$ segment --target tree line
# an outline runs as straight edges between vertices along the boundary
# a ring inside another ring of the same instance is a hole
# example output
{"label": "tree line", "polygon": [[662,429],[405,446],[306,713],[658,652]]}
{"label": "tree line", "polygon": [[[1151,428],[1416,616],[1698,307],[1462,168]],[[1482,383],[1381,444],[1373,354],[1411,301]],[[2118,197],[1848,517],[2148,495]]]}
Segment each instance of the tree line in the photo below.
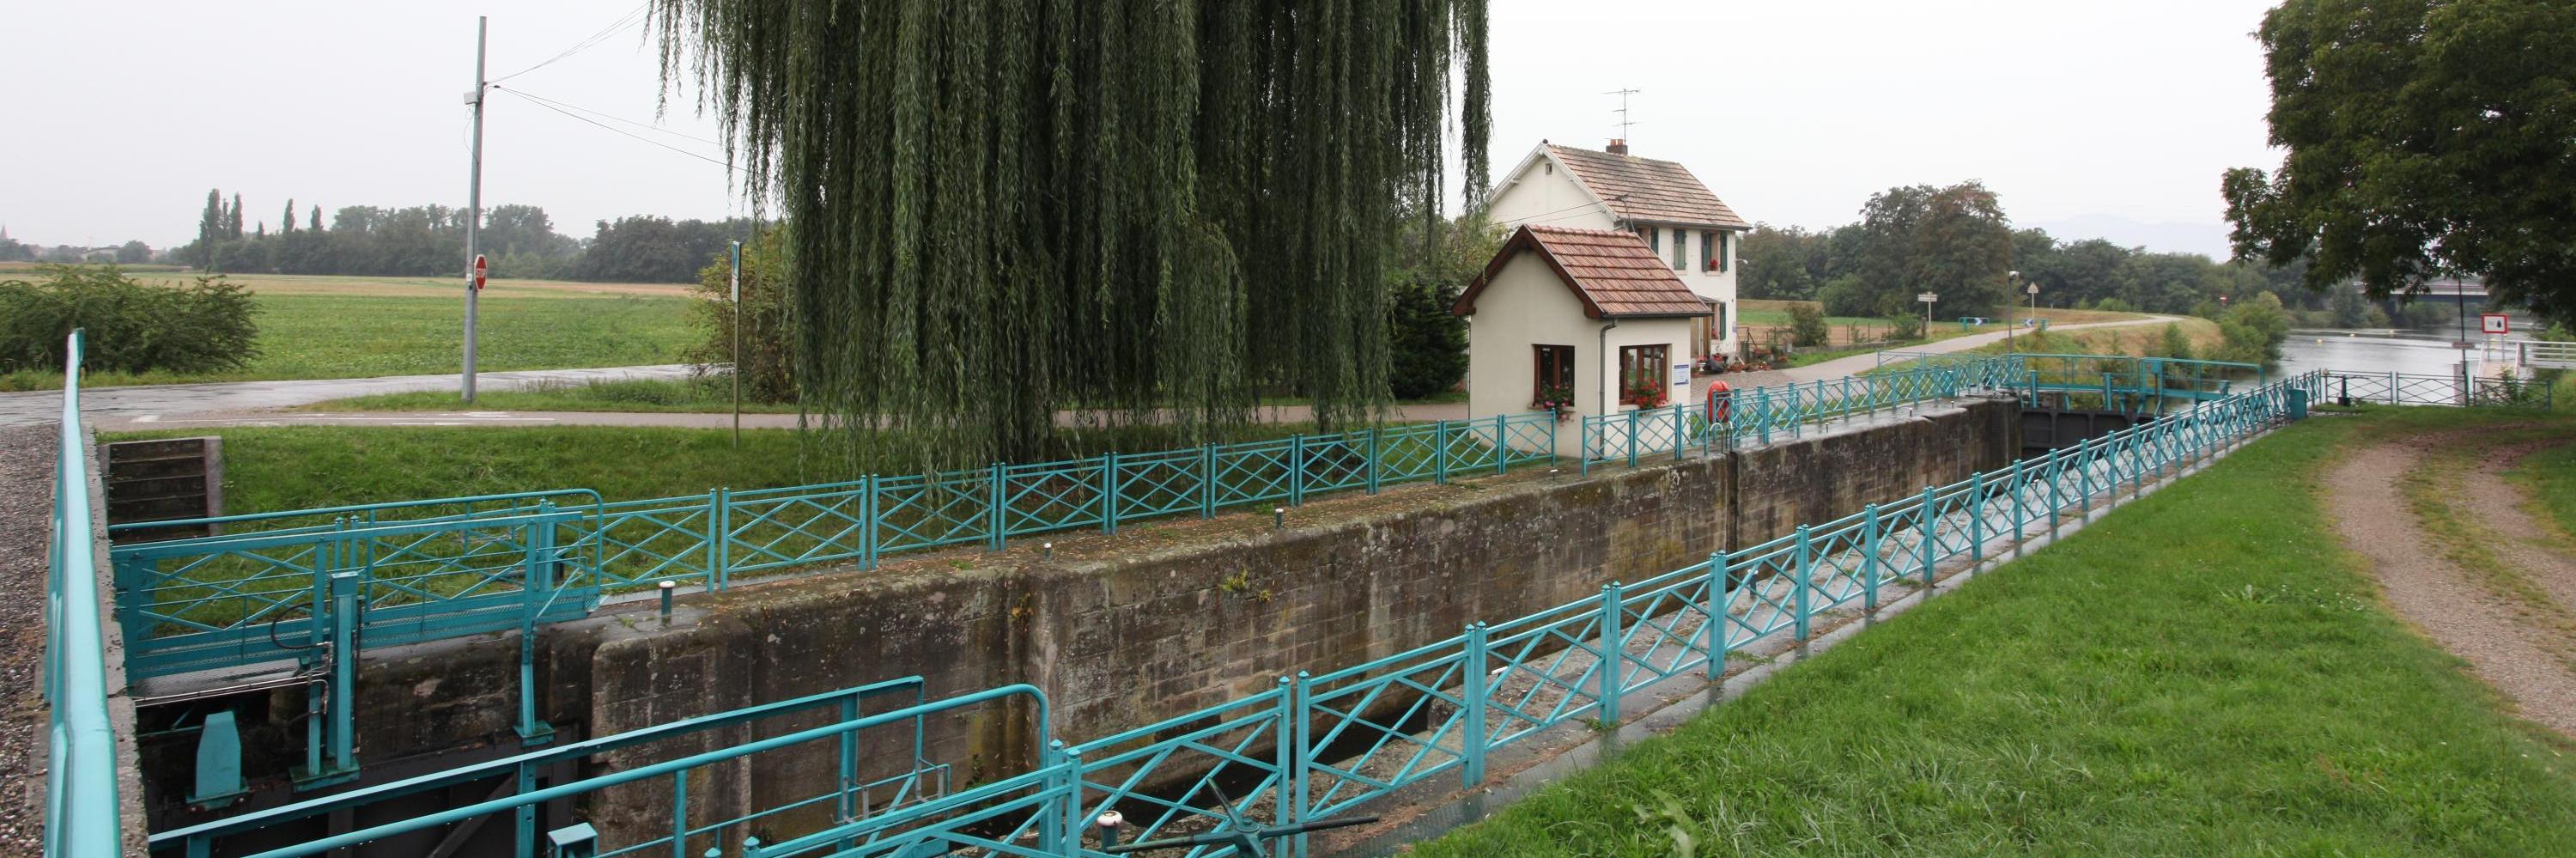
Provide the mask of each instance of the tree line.
{"label": "tree line", "polygon": [[[468,215],[465,209],[435,204],[405,207],[345,206],[332,211],[327,228],[319,204],[300,210],[294,199],[285,201],[273,230],[265,218],[246,218],[242,197],[209,190],[195,241],[165,251],[163,260],[207,271],[236,274],[267,273],[366,276],[463,276]],[[559,233],[542,207],[506,203],[485,210],[477,250],[486,257],[492,277],[618,282],[692,283],[704,261],[733,241],[753,234],[753,222],[744,218],[709,221],[640,215],[596,222],[593,235],[583,239]]]}
{"label": "tree line", "polygon": [[2201,254],[2154,252],[2097,238],[2064,240],[2038,228],[2012,229],[1997,196],[1977,181],[1947,186],[1900,186],[1870,197],[1856,222],[1818,231],[1761,224],[1745,236],[1740,251],[1739,287],[1743,297],[1819,301],[1828,315],[1902,318],[1921,315],[1918,293],[1937,293],[1936,316],[2005,315],[2029,299],[2009,277],[2018,270],[2025,284],[2038,284],[2041,305],[2218,316],[2223,296],[2249,297],[2268,290],[2292,308],[2324,309],[2330,299],[2298,287],[2305,268],[2299,261],[2278,267],[2215,261]]}

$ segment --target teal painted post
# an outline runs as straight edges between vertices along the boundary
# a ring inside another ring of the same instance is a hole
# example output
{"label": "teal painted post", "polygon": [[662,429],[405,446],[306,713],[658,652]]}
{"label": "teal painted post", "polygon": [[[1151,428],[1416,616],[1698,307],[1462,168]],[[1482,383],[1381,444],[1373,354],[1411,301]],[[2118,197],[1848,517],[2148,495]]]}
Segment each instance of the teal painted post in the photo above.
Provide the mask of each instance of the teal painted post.
{"label": "teal painted post", "polygon": [[1969,538],[1973,563],[1984,560],[1985,523],[1987,500],[1984,471],[1972,475],[1968,497],[1969,527]]}
{"label": "teal painted post", "polygon": [[2089,520],[2093,491],[2093,473],[2096,457],[2091,449],[2094,445],[2094,439],[2089,438],[2079,443],[2077,459],[2079,464],[2078,479],[2079,508],[2082,518]]}
{"label": "teal painted post", "polygon": [[1548,439],[1547,447],[1549,455],[1549,462],[1551,466],[1558,463],[1557,440],[1557,428],[1560,421],[1552,415],[1545,422]]}
{"label": "teal painted post", "polygon": [[1799,395],[1799,386],[1793,383],[1788,388],[1789,402],[1787,408],[1789,415],[1789,425],[1793,438],[1802,437],[1806,415],[1801,411]]}
{"label": "teal painted post", "polygon": [[1809,524],[1800,524],[1796,531],[1798,555],[1797,568],[1797,579],[1794,589],[1794,636],[1801,644],[1808,640],[1810,632],[1813,549]]}
{"label": "teal painted post", "polygon": [[879,503],[879,478],[871,473],[862,479],[861,523],[862,557],[863,568],[874,570],[877,566],[877,556],[880,537],[879,532],[881,523],[878,519]]}
{"label": "teal painted post", "polygon": [[1756,389],[1760,399],[1760,418],[1756,421],[1757,425],[1758,443],[1766,445],[1771,441],[1771,426],[1774,414],[1770,400],[1770,392],[1767,387]]}
{"label": "teal painted post", "polygon": [[719,590],[729,589],[731,544],[730,487],[720,487],[711,491],[710,514],[715,521],[713,585]]}
{"label": "teal painted post", "polygon": [[2017,459],[2012,465],[2011,486],[2010,494],[2012,506],[2011,515],[2013,527],[2013,549],[2015,557],[2022,556],[2027,520],[2025,502],[2028,491],[2025,462]]}
{"label": "teal painted post", "polygon": [[1510,459],[1507,432],[1506,415],[1497,414],[1494,419],[1494,441],[1493,448],[1495,459],[1495,474],[1500,475],[1507,473]]}
{"label": "teal painted post", "polygon": [[1627,465],[1632,468],[1637,466],[1639,459],[1638,455],[1636,427],[1639,410],[1632,410],[1626,413],[1626,455]]}
{"label": "teal painted post", "polygon": [[1706,665],[1706,678],[1713,682],[1723,679],[1731,635],[1728,629],[1733,601],[1733,591],[1726,573],[1727,552],[1722,550],[1709,554],[1706,603],[1704,607],[1707,619],[1704,623],[1703,636],[1708,653]]}
{"label": "teal painted post", "polygon": [[1118,528],[1119,454],[1113,451],[1102,456],[1101,499],[1101,514],[1102,527],[1106,533],[1115,534]]}
{"label": "teal painted post", "polygon": [[1273,804],[1281,825],[1294,825],[1296,803],[1291,796],[1303,792],[1300,784],[1293,781],[1292,773],[1296,771],[1297,745],[1295,738],[1299,731],[1300,713],[1295,683],[1289,676],[1277,677],[1278,701],[1273,728],[1273,754],[1275,770]]}
{"label": "teal painted post", "polygon": [[1201,490],[1201,507],[1202,519],[1212,518],[1214,510],[1218,484],[1214,444],[1203,444],[1201,450],[1200,462]]}
{"label": "teal painted post", "polygon": [[2130,445],[2132,464],[2131,470],[2132,496],[2133,500],[2142,496],[2146,461],[2147,457],[2141,436],[2131,429]]}
{"label": "teal painted post", "polygon": [[1464,756],[1462,766],[1463,785],[1468,788],[1478,786],[1484,778],[1487,738],[1488,675],[1487,632],[1483,623],[1469,623],[1464,630],[1461,668],[1463,689],[1462,728]]}
{"label": "teal painted post", "polygon": [[[859,819],[860,809],[857,805],[859,778],[859,761],[858,730],[842,731],[837,738],[839,790],[837,790],[839,820]],[[861,700],[858,694],[843,695],[839,703],[839,715],[844,723],[857,720],[861,717]],[[845,845],[839,848],[847,849],[852,847]],[[685,771],[678,776],[685,777]]]}
{"label": "teal painted post", "polygon": [[1935,487],[1928,485],[1923,488],[1919,506],[1919,515],[1921,522],[1921,534],[1918,545],[1921,553],[1921,575],[1923,583],[1928,586],[1934,582],[1937,559],[1937,526],[1939,522]]}
{"label": "teal painted post", "polygon": [[988,480],[988,551],[1001,551],[1006,538],[1006,513],[1004,465],[997,461],[990,466]]}
{"label": "teal painted post", "polygon": [[359,615],[359,593],[361,573],[354,571],[342,571],[331,574],[333,613],[331,619],[333,680],[330,695],[330,735],[331,774],[335,776],[355,771],[353,744],[353,692],[357,669],[356,628]]}
{"label": "teal painted post", "polygon": [[719,498],[720,489],[710,488],[707,493],[703,527],[706,562],[702,585],[711,590],[719,589],[723,564],[723,545],[725,538],[720,512],[722,504]]}
{"label": "teal painted post", "polygon": [[1688,409],[1684,406],[1676,405],[1670,409],[1673,420],[1672,434],[1673,438],[1673,458],[1678,462],[1683,456],[1686,440],[1686,432],[1685,413]]}
{"label": "teal painted post", "polygon": [[[1312,720],[1308,711],[1311,698],[1311,675],[1301,669],[1290,687],[1294,700],[1290,702],[1294,724],[1292,767],[1286,777],[1293,801],[1286,805],[1293,813],[1284,825],[1309,818],[1313,794],[1309,784],[1313,756],[1312,735]],[[1291,844],[1296,854],[1301,856],[1306,853],[1307,836],[1299,833]]]}
{"label": "teal painted post", "polygon": [[1444,485],[1448,482],[1449,438],[1449,421],[1443,420],[1435,423],[1435,483]]}
{"label": "teal painted post", "polygon": [[1042,765],[1049,770],[1049,784],[1053,793],[1051,812],[1042,815],[1038,832],[1039,850],[1048,855],[1073,855],[1072,845],[1067,842],[1067,831],[1078,833],[1082,828],[1082,812],[1078,774],[1068,778],[1068,772],[1077,771],[1079,766],[1067,764],[1076,758],[1060,740],[1053,740],[1041,753]]}
{"label": "teal painted post", "polygon": [[[540,805],[533,803],[519,806],[515,811],[517,855],[521,858],[535,858],[537,835],[535,814]],[[515,794],[524,795],[535,791],[537,778],[534,764],[522,762],[515,766],[516,773]]]}
{"label": "teal painted post", "polygon": [[1603,585],[1601,599],[1600,640],[1596,669],[1598,673],[1599,717],[1604,724],[1616,726],[1620,717],[1620,690],[1624,659],[1624,647],[1622,630],[1621,582],[1614,581]]}
{"label": "teal painted post", "polygon": [[552,730],[536,714],[537,687],[534,675],[535,643],[540,613],[549,600],[554,584],[552,577],[554,534],[552,523],[553,506],[551,501],[539,501],[537,521],[529,525],[527,560],[522,582],[524,604],[520,634],[520,723],[517,731],[525,746],[544,744],[551,738]]}
{"label": "teal painted post", "polygon": [[688,832],[687,799],[689,770],[683,770],[673,773],[672,822],[671,844],[673,858],[690,858],[685,850]]}
{"label": "teal painted post", "polygon": [[1381,486],[1382,446],[1382,427],[1372,426],[1369,431],[1366,461],[1367,473],[1367,492],[1372,495],[1377,494]]}
{"label": "teal painted post", "polygon": [[1879,506],[1873,503],[1866,506],[1864,514],[1865,540],[1864,577],[1865,609],[1874,614],[1879,605],[1880,555],[1882,532]]}
{"label": "teal painted post", "polygon": [[1302,505],[1305,491],[1305,448],[1303,434],[1293,434],[1291,438],[1290,453],[1290,490],[1289,505],[1294,506]]}
{"label": "teal painted post", "polygon": [[2053,543],[2058,536],[2063,507],[2063,490],[2062,486],[2063,468],[2061,449],[2052,449],[2049,454],[2049,460],[2046,468],[2049,502],[2048,510],[2049,518],[2049,532]]}

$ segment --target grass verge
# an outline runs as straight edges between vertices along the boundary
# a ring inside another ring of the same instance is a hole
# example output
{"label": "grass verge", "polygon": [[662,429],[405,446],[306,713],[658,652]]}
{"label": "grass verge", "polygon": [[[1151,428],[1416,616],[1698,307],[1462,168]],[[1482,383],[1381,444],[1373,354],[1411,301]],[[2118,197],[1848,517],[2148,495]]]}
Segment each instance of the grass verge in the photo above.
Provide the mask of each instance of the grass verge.
{"label": "grass verge", "polygon": [[[452,390],[417,391],[333,400],[308,406],[311,410],[405,412],[468,409],[487,411],[643,412],[728,413],[733,406],[730,389],[722,378],[677,380],[639,379],[571,384],[543,384],[523,389],[480,391],[471,407],[464,404]],[[746,400],[740,406],[745,413],[796,413],[794,403],[768,403]]]}
{"label": "grass verge", "polygon": [[[257,296],[260,354],[241,370],[211,374],[143,373],[92,373],[83,380],[87,387],[226,381],[341,378],[458,372],[462,347],[462,303],[453,296],[340,294],[261,294]],[[614,294],[567,296],[530,294],[484,296],[479,313],[478,368],[487,371],[677,363],[683,350],[703,334],[688,321],[689,298]],[[59,388],[59,372],[23,371],[0,375],[0,391]]]}
{"label": "grass verge", "polygon": [[2317,419],[2289,429],[2086,530],[1822,654],[1666,736],[1638,744],[1608,764],[1562,781],[1485,822],[1420,847],[1418,856],[1654,855],[1739,852],[1916,854],[2563,853],[2576,817],[2576,744],[2500,713],[2496,697],[2450,657],[2377,608],[2375,590],[2326,525],[2316,497],[2321,470],[2339,445],[2377,417]]}

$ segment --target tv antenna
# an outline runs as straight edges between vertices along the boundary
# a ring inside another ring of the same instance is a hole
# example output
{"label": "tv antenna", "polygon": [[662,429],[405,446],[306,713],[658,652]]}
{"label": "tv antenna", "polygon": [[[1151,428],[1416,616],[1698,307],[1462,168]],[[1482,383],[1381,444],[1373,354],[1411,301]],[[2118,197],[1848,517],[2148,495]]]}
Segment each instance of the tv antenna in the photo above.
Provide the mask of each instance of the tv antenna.
{"label": "tv antenna", "polygon": [[1631,88],[1624,88],[1620,90],[1602,93],[1606,95],[1616,95],[1620,97],[1620,105],[1614,112],[1621,117],[1617,125],[1621,129],[1619,138],[1624,141],[1630,138],[1629,128],[1635,124],[1630,118],[1629,96],[1642,92]]}

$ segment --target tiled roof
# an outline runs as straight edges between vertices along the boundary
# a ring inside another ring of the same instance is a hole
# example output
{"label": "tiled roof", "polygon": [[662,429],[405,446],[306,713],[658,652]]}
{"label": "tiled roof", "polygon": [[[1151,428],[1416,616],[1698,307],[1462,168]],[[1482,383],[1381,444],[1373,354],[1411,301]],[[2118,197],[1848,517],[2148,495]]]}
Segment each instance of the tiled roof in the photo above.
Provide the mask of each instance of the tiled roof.
{"label": "tiled roof", "polygon": [[1476,297],[1513,257],[1525,250],[1537,252],[1585,305],[1587,317],[1600,318],[1655,316],[1710,316],[1710,304],[1684,285],[1665,261],[1635,233],[1547,226],[1524,226],[1515,232],[1484,271],[1460,296],[1452,310],[1461,315],[1472,314]]}
{"label": "tiled roof", "polygon": [[1749,230],[1751,226],[1720,200],[1684,166],[1679,163],[1550,144],[1547,149],[1623,220]]}

